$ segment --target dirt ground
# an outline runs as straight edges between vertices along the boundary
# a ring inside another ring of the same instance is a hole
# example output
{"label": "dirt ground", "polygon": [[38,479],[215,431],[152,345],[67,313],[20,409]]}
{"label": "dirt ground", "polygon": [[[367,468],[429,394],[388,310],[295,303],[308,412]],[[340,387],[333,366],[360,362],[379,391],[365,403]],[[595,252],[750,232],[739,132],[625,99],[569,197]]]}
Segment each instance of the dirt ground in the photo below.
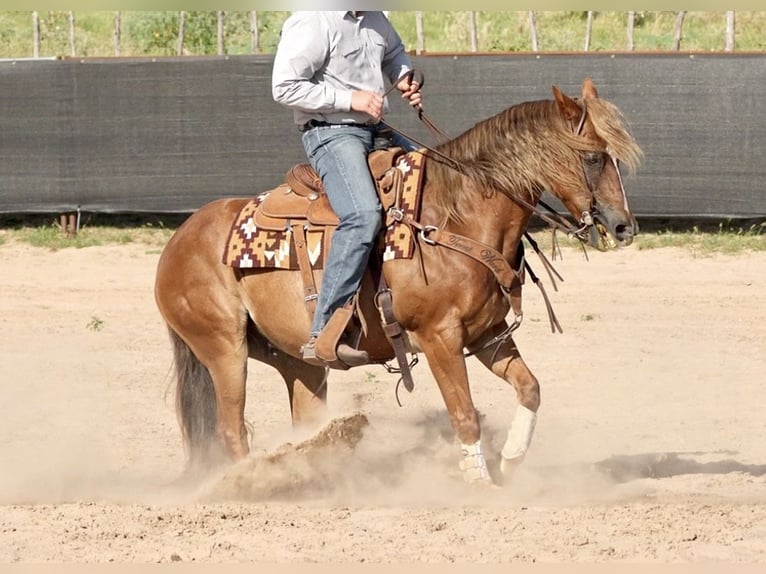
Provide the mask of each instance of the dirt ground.
{"label": "dirt ground", "polygon": [[[541,382],[543,403],[532,448],[522,468],[499,489],[465,486],[455,472],[458,454],[440,396],[423,359],[414,371],[416,386],[412,395],[400,388],[401,408],[395,400],[396,377],[377,365],[332,373],[329,384],[331,416],[368,418],[355,451],[326,451],[317,466],[265,464],[262,457],[306,438],[292,435],[285,387],[271,369],[250,362],[246,418],[252,426],[252,458],[192,491],[173,486],[185,463],[174,412],[170,345],[152,293],[158,250],[139,245],[47,250],[7,242],[0,248],[0,562],[443,562],[766,561],[766,253],[699,257],[679,249],[639,250],[633,247],[610,253],[590,253],[590,261],[569,248],[556,266],[565,279],[557,293],[546,285],[565,334],[551,334],[540,295],[531,283],[525,290],[525,321],[516,338],[527,361]],[[471,358],[469,366],[475,403],[483,416],[484,439],[494,463],[516,405],[513,392]]]}

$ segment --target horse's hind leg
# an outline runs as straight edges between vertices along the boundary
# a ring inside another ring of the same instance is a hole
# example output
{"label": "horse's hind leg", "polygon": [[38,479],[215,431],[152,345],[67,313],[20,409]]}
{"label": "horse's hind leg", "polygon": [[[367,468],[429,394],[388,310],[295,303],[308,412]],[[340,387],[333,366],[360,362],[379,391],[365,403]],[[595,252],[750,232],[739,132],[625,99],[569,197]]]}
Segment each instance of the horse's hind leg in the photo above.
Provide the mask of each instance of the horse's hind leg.
{"label": "horse's hind leg", "polygon": [[237,272],[221,263],[221,249],[234,218],[247,200],[233,199],[211,202],[193,215],[178,229],[165,247],[158,263],[155,281],[155,297],[159,310],[175,337],[174,342],[175,356],[182,359],[182,365],[177,364],[178,384],[177,404],[179,420],[189,454],[189,467],[205,468],[212,460],[208,455],[220,445],[232,460],[242,459],[249,451],[244,416],[247,358],[247,310],[242,302]]}
{"label": "horse's hind leg", "polygon": [[219,445],[233,462],[245,457],[249,451],[244,416],[247,364],[246,313],[235,302],[214,293],[190,291],[181,297],[170,286],[169,274],[162,273],[157,300],[161,311],[170,328],[175,349],[176,371],[178,376],[177,393],[178,415],[189,455],[189,469],[203,469],[216,463],[214,451]]}
{"label": "horse's hind leg", "polygon": [[[189,345],[201,364],[208,370],[213,389],[215,415],[214,420],[214,437],[231,461],[237,461],[247,456],[249,449],[244,418],[247,366],[247,348],[243,337],[239,343],[228,337],[198,339],[187,334]],[[200,391],[194,389],[178,389],[190,396]],[[188,418],[196,416],[194,412],[186,412],[182,410],[181,416]],[[190,466],[198,463],[192,460]],[[191,455],[196,451],[192,448]]]}
{"label": "horse's hind leg", "polygon": [[249,451],[248,438],[244,420],[244,411],[246,398],[247,356],[246,346],[244,344],[237,348],[229,349],[228,353],[209,359],[208,367],[216,384],[216,435],[233,462],[246,457]]}
{"label": "horse's hind leg", "polygon": [[[513,467],[522,461],[531,443],[540,404],[540,389],[538,381],[526,365],[513,339],[507,339],[499,348],[495,345],[477,352],[476,357],[496,375],[502,378],[513,386],[516,391],[518,402],[516,413],[509,429],[507,439],[502,450],[501,467],[504,474],[509,473]],[[504,329],[506,325],[501,325],[486,335],[488,340]]]}

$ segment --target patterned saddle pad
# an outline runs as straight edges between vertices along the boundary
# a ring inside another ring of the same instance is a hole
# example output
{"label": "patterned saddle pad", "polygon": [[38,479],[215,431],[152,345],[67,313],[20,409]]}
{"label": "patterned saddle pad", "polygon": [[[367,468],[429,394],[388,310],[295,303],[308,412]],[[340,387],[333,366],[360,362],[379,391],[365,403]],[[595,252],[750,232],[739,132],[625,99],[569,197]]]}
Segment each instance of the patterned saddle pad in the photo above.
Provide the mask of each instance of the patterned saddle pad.
{"label": "patterned saddle pad", "polygon": [[[322,269],[325,254],[329,250],[330,240],[335,227],[314,225],[299,217],[286,218],[283,229],[265,228],[256,225],[256,212],[269,195],[278,190],[283,194],[287,188],[283,185],[275,189],[262,193],[246,203],[235,219],[229,234],[223,256],[224,264],[236,268],[269,268],[297,270],[299,265],[294,242],[293,225],[303,225],[305,232],[309,259],[312,269]],[[394,167],[401,172],[401,193],[398,205],[406,215],[415,220],[420,216],[422,169],[425,157],[421,151],[405,153],[398,157]],[[407,225],[394,221],[381,233],[381,249],[384,261],[401,258],[411,258],[414,252],[414,241],[411,230]]]}

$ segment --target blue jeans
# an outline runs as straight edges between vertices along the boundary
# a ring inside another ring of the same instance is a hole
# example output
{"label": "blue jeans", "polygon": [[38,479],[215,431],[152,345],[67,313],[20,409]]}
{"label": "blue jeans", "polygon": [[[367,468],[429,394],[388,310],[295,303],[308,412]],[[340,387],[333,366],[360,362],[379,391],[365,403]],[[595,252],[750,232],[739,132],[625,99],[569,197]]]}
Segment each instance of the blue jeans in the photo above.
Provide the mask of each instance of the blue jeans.
{"label": "blue jeans", "polygon": [[[374,144],[375,127],[334,125],[309,128],[302,136],[303,145],[310,163],[320,176],[332,207],[340,221],[332,237],[329,256],[325,261],[324,271],[315,313],[310,332],[310,336],[318,336],[335,310],[351,301],[359,286],[383,221],[381,207],[367,161],[367,156]],[[410,151],[417,146],[395,133],[393,143]]]}
{"label": "blue jeans", "polygon": [[367,154],[372,148],[375,129],[371,127],[332,125],[311,128],[302,134],[302,141],[310,162],[320,176],[329,200],[340,221],[332,237],[329,256],[326,260],[317,305],[310,332],[311,336],[317,336],[325,325],[335,310],[349,302],[357,291],[382,222],[381,207],[367,161]]}

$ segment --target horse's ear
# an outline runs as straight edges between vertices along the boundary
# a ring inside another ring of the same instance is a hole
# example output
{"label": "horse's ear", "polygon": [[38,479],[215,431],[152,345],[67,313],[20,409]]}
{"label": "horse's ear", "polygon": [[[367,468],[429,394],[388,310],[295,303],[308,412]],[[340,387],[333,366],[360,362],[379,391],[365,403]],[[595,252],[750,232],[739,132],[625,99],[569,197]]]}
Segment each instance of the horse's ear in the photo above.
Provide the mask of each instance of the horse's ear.
{"label": "horse's ear", "polygon": [[598,93],[594,84],[590,77],[586,77],[583,82],[582,89],[582,99],[591,98],[598,98]]}
{"label": "horse's ear", "polygon": [[582,113],[580,108],[576,102],[559,90],[557,86],[553,85],[552,89],[557,106],[560,112],[564,117],[566,119],[570,121],[577,121]]}

